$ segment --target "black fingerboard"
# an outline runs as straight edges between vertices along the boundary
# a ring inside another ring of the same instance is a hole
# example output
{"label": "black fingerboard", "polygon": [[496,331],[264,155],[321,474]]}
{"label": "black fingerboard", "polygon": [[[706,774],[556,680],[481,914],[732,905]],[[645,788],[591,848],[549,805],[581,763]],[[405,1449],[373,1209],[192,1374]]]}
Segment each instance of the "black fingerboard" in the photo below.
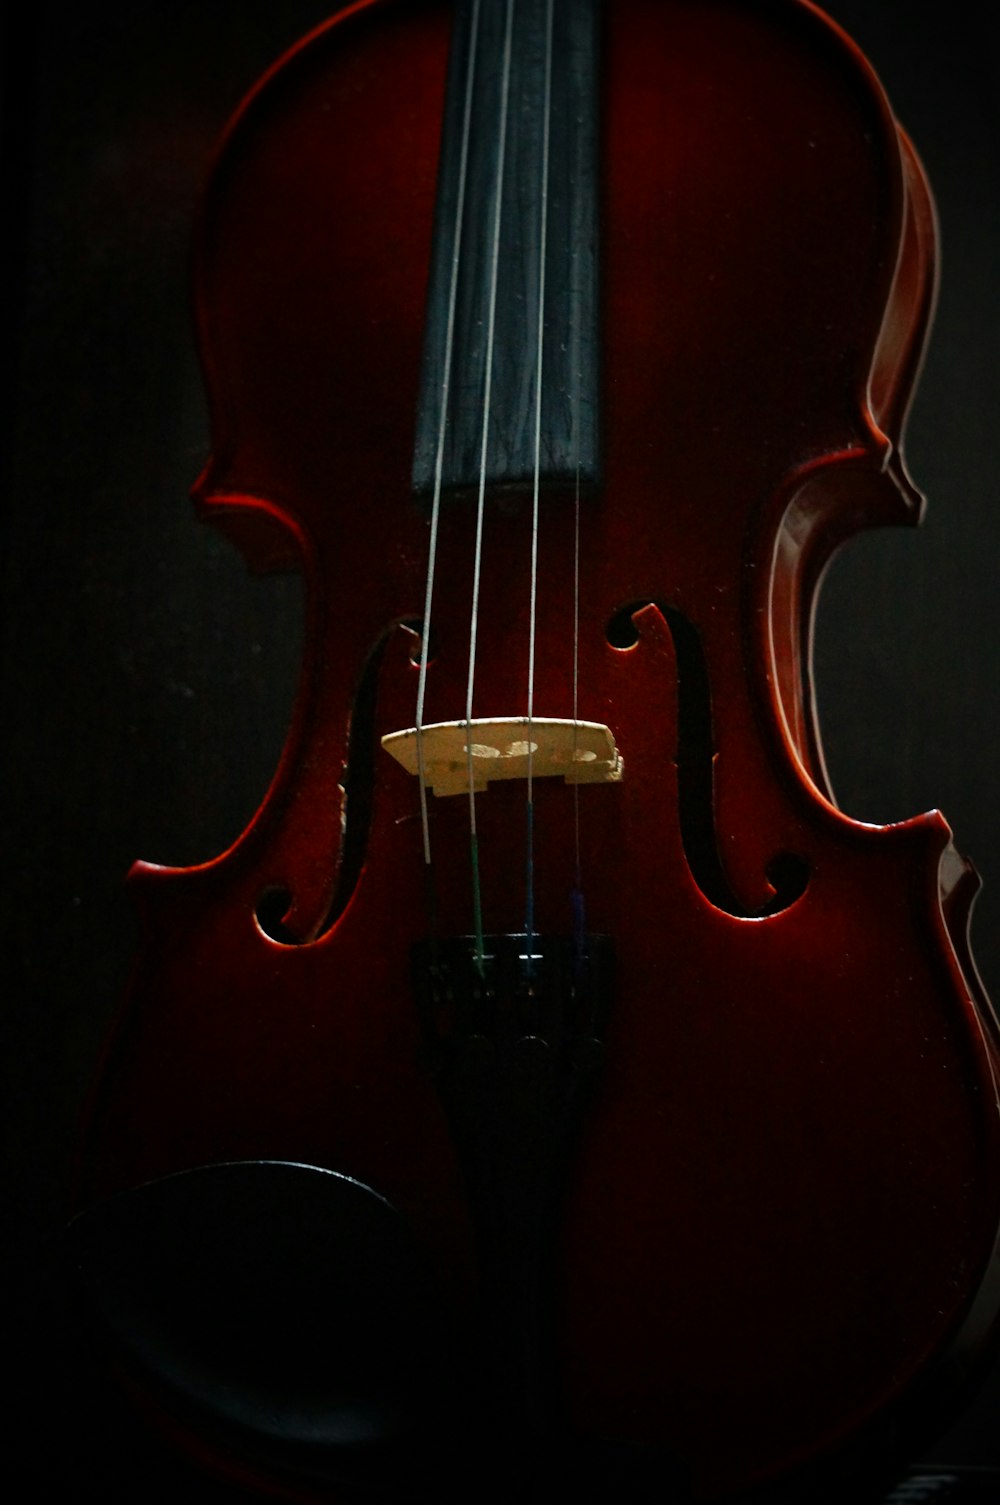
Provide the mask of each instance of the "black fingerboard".
{"label": "black fingerboard", "polygon": [[[549,0],[513,0],[506,111],[504,87],[508,0],[464,0],[455,8],[440,161],[413,474],[415,492],[433,495],[440,444],[443,492],[477,493],[483,471],[488,488],[531,486],[535,472],[543,197],[546,221],[539,472],[545,486],[593,486],[598,472],[597,149],[598,0],[553,0],[547,189],[544,193],[546,69],[549,28]],[[483,435],[494,267],[496,283],[486,454],[483,468]],[[452,327],[450,368],[445,396],[449,322]],[[500,197],[499,237],[496,233],[497,193]],[[441,445],[442,406],[446,402],[444,438]],[[459,261],[452,295],[456,243]]]}

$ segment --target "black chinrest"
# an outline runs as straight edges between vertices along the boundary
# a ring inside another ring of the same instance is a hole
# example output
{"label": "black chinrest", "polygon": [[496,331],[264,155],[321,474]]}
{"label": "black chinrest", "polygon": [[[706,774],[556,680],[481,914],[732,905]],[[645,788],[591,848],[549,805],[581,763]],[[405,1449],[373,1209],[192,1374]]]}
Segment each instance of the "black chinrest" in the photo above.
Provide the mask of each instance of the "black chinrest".
{"label": "black chinrest", "polygon": [[392,1206],[369,1188],[343,1175],[298,1163],[259,1161],[205,1166],[171,1176],[97,1203],[77,1217],[66,1232],[70,1278],[86,1315],[120,1363],[174,1411],[179,1411],[209,1434],[238,1434],[242,1447],[311,1474],[335,1474],[374,1454],[387,1460],[433,1444],[433,1431],[454,1426],[458,1369],[446,1311],[414,1238]]}

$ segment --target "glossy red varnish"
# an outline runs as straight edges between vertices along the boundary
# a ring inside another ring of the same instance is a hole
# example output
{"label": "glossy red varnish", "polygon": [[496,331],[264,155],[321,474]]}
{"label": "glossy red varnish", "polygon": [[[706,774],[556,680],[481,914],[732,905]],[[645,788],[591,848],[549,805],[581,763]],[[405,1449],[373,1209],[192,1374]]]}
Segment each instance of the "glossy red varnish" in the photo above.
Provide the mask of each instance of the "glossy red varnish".
{"label": "glossy red varnish", "polygon": [[[588,929],[614,937],[618,967],[606,1072],[573,1167],[559,1250],[561,1374],[570,1419],[583,1432],[672,1447],[690,1462],[700,1499],[716,1499],[832,1453],[994,1318],[988,1285],[1000,1212],[995,1026],[967,953],[965,927],[975,883],[936,812],[887,829],[859,825],[835,808],[825,777],[809,687],[809,627],[821,573],[834,547],[857,529],[919,516],[898,445],[933,300],[934,214],[921,170],[860,54],[806,4],[618,0],[607,9],[603,121],[603,487],[583,504],[579,715],[609,724],[625,760],[624,782],[579,793]],[[213,423],[213,457],[195,492],[201,516],[232,532],[256,568],[299,567],[308,589],[307,647],[293,725],[275,781],[253,823],[227,854],[197,870],[135,869],[145,932],[127,1007],[110,1049],[85,1140],[81,1202],[207,1161],[262,1157],[330,1166],[375,1187],[410,1219],[462,1312],[475,1303],[476,1261],[461,1177],[434,1085],[421,1065],[408,952],[426,932],[418,787],[376,744],[415,720],[414,637],[398,624],[421,615],[429,524],[408,489],[449,24],[447,5],[373,0],[316,33],[267,77],[230,126],[205,196],[198,235],[197,310]],[[676,784],[677,675],[671,634],[655,605],[638,612],[636,646],[612,648],[605,629],[622,606],[644,600],[677,607],[699,630],[710,676],[715,749],[715,824],[721,860],[747,918],[717,910],[695,885],[681,839]],[[516,505],[487,509],[475,714],[525,713],[530,511]],[[463,716],[474,515],[455,505],[442,516],[426,721]],[[553,498],[542,506],[535,712],[572,716],[572,506]],[[338,873],[343,778],[354,698],[367,658],[384,641],[372,751],[377,777],[363,871],[342,915],[325,927]],[[486,930],[523,929],[523,787],[494,786],[477,801]],[[569,934],[574,796],[559,781],[535,784],[538,931]],[[431,831],[443,934],[471,930],[467,801],[432,798]],[[810,864],[805,895],[767,919],[769,860],[787,850]],[[253,917],[261,893],[290,889],[296,946],[268,939]]]}

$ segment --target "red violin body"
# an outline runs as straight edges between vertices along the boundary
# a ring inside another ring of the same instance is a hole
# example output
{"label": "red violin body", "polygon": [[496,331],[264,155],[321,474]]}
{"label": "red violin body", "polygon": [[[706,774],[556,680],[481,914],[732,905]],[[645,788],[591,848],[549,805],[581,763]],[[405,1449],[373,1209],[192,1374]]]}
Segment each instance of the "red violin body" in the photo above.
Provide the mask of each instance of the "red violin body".
{"label": "red violin body", "polygon": [[[487,498],[482,527],[474,717],[524,717],[528,632],[535,630],[534,706],[538,716],[606,724],[622,757],[621,779],[578,786],[538,777],[533,788],[533,922],[539,937],[574,936],[573,894],[583,888],[587,934],[610,938],[614,957],[598,1070],[560,1173],[545,1256],[545,1424],[556,1435],[657,1460],[668,1456],[692,1499],[723,1499],[822,1466],[951,1362],[976,1351],[993,1324],[1000,1175],[996,1032],[964,939],[975,882],[936,812],[885,829],[857,824],[837,809],[824,770],[809,678],[811,619],[821,573],[836,546],[859,528],[917,521],[921,504],[900,460],[900,434],[934,298],[934,216],[923,175],[874,78],[852,45],[808,4],[615,0],[603,17],[600,78],[601,478],[577,503],[543,489],[535,534],[528,489]],[[491,1286],[464,1146],[441,1094],[414,985],[414,947],[475,930],[467,798],[427,793],[436,915],[429,922],[419,784],[379,743],[415,723],[430,521],[410,482],[451,20],[448,4],[371,0],[309,37],[255,90],[226,135],[203,204],[196,265],[198,327],[213,420],[212,458],[195,491],[200,514],[236,539],[255,568],[302,570],[308,639],[293,723],[271,790],[246,833],[218,860],[188,871],[139,865],[132,877],[145,928],[129,999],[94,1096],[81,1162],[80,1207],[207,1165],[260,1162],[319,1167],[366,1185],[395,1208],[427,1261],[458,1333],[479,1331]],[[465,715],[476,506],[452,500],[440,509],[424,721],[460,722]],[[476,794],[480,903],[488,937],[524,934],[524,780],[508,780]],[[265,1494],[350,1500],[352,1483],[259,1464],[240,1462]],[[472,1348],[489,1394],[490,1344]],[[525,988],[522,1038],[536,1040]],[[501,1135],[491,1163],[519,1154]],[[207,1445],[219,1467],[241,1450]]]}

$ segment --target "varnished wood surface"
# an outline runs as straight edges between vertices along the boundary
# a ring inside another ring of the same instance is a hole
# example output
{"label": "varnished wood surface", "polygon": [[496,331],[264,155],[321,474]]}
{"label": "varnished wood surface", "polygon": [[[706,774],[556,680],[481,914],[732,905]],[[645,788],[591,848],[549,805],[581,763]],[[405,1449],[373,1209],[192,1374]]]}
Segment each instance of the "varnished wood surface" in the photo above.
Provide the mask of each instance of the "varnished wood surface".
{"label": "varnished wood surface", "polygon": [[[36,91],[25,68],[15,142],[26,196],[25,295],[19,300],[21,403],[14,417],[4,605],[8,723],[4,787],[8,813],[8,1048],[14,1118],[10,1146],[18,1267],[34,1265],[40,1241],[58,1224],[72,1126],[100,1035],[121,991],[135,936],[119,879],[134,856],[186,862],[211,855],[235,835],[258,800],[279,749],[294,676],[297,588],[286,581],[246,582],[238,559],[192,522],[182,497],[204,455],[204,412],[185,317],[185,265],[193,190],[218,127],[251,78],[324,11],[300,4],[276,19],[254,8],[235,43],[192,8],[92,9],[85,21],[59,6],[42,8],[34,34]],[[989,316],[997,205],[990,196],[988,67],[974,36],[958,34],[942,8],[853,7],[834,10],[870,54],[927,163],[941,204],[945,252],[941,314],[911,427],[910,462],[931,503],[924,531],[863,540],[834,570],[821,619],[820,684],[834,786],[850,813],[881,822],[939,803],[987,880],[975,927],[976,952],[994,995],[1000,987],[1000,808],[992,791],[998,710],[989,693],[999,633],[994,611],[993,410]],[[985,1427],[962,1444],[978,1457],[993,1444]]]}

